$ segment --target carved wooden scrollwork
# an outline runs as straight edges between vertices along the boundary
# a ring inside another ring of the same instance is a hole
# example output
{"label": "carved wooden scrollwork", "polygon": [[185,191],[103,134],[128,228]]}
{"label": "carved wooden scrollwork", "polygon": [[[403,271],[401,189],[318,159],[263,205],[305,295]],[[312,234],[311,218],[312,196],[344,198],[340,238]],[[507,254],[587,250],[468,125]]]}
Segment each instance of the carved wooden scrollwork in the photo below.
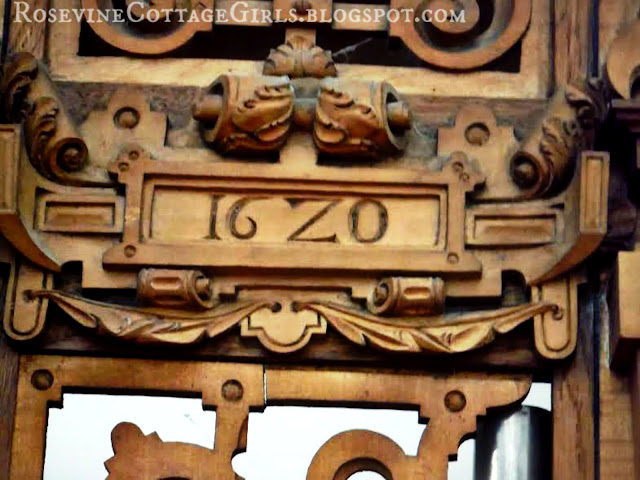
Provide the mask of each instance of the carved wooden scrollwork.
{"label": "carved wooden scrollwork", "polygon": [[403,134],[410,126],[410,116],[405,104],[400,101],[398,95],[388,83],[370,84],[354,82],[340,82],[339,80],[325,79],[322,84],[317,103],[313,134],[317,145],[321,151],[339,155],[359,155],[379,157],[396,152],[404,147],[406,140]]}
{"label": "carved wooden scrollwork", "polygon": [[[420,423],[430,423],[422,434],[416,455],[407,455],[389,438],[369,430],[355,430],[339,433],[319,448],[307,471],[306,480],[344,479],[365,467],[403,480],[446,479],[449,457],[455,454],[463,437],[475,431],[477,418],[486,414],[489,408],[520,403],[530,389],[532,377],[525,374],[507,375],[457,372],[449,375],[381,370],[370,372],[336,369],[328,370],[293,368],[281,369],[248,364],[183,361],[160,362],[152,360],[41,356],[25,356],[22,361],[16,415],[14,459],[11,464],[11,478],[31,479],[41,476],[44,456],[29,456],[29,452],[44,450],[48,405],[62,400],[62,393],[65,389],[178,392],[201,396],[204,409],[215,409],[217,418],[214,448],[209,448],[183,443],[162,441],[156,433],[145,435],[136,425],[121,422],[111,433],[114,456],[105,462],[111,480],[152,480],[173,478],[208,479],[233,480],[238,478],[231,463],[235,454],[248,448],[247,439],[252,426],[248,419],[250,411],[261,411],[268,405],[306,404],[317,401],[357,408],[411,408],[419,412]],[[31,381],[43,374],[48,378],[45,382]]]}
{"label": "carved wooden scrollwork", "polygon": [[526,195],[537,196],[555,193],[564,186],[573,175],[577,153],[593,143],[593,133],[596,126],[603,121],[606,110],[602,93],[589,84],[581,89],[570,85],[564,90],[557,92],[543,117],[522,144],[511,160],[511,174],[514,181]]}
{"label": "carved wooden scrollwork", "polygon": [[[118,89],[104,108],[90,113],[80,128],[94,153],[78,170],[61,173],[40,159],[68,119],[42,67],[26,56],[4,78],[3,98],[11,113],[24,117],[27,158],[18,148],[16,127],[6,130],[0,229],[17,250],[36,264],[13,261],[4,329],[12,339],[27,340],[42,332],[48,304],[53,302],[84,327],[129,341],[187,345],[234,330],[247,342],[257,341],[268,350],[282,354],[297,352],[333,330],[357,345],[398,352],[456,353],[476,349],[533,318],[537,352],[548,358],[566,358],[574,349],[577,329],[576,292],[581,277],[574,270],[596,248],[606,232],[609,158],[605,153],[587,151],[605,108],[598,89],[569,87],[558,92],[518,146],[513,126],[501,124],[488,105],[464,104],[452,124],[439,126],[432,155],[420,153],[427,139],[414,126],[406,104],[390,84],[336,77],[330,55],[307,38],[293,36],[265,62],[264,76],[222,75],[202,93],[181,129],[171,128],[176,115],[149,103],[142,92]],[[79,288],[53,290],[51,274],[66,264],[83,265]],[[84,298],[83,289],[138,292],[128,307]],[[462,299],[469,305],[463,314],[448,306]],[[507,302],[506,290],[517,289],[516,300]]]}
{"label": "carved wooden scrollwork", "polygon": [[204,140],[222,153],[239,153],[276,152],[285,142],[290,129],[294,105],[294,91],[287,77],[239,77],[226,75],[217,79],[209,89],[209,93],[204,98],[195,108],[193,116],[201,122],[201,129]]}
{"label": "carved wooden scrollwork", "polygon": [[5,66],[0,90],[5,114],[12,123],[24,123],[25,141],[30,160],[36,169],[47,178],[64,183],[76,184],[99,183],[107,179],[86,171],[88,160],[88,149],[68,115],[57,94],[54,85],[41,64],[30,53],[18,53]]}
{"label": "carved wooden scrollwork", "polygon": [[303,130],[312,130],[317,148],[324,153],[341,156],[350,155],[372,157],[379,159],[402,150],[406,143],[406,131],[411,127],[411,117],[406,104],[400,100],[398,93],[387,83],[372,83],[325,78],[317,87],[317,98],[296,97],[294,92],[298,85],[284,77],[261,77],[249,78],[226,75],[216,80],[207,93],[194,107],[194,116],[200,123],[203,139],[221,154],[255,154],[261,152],[276,152],[286,142],[292,123]]}
{"label": "carved wooden scrollwork", "polygon": [[613,88],[623,99],[628,100],[638,96],[640,88],[640,53],[637,46],[640,41],[640,21],[636,20],[621,31],[619,35],[611,45],[606,64],[606,74],[609,82]]}
{"label": "carved wooden scrollwork", "polygon": [[[523,36],[529,24],[531,16],[531,0],[501,0],[490,2],[475,0],[454,1],[450,0],[392,0],[391,8],[404,9],[412,9],[414,21],[391,22],[390,35],[400,37],[409,48],[419,57],[430,64],[445,68],[459,70],[470,69],[482,66],[501,56]],[[465,17],[465,22],[455,22],[451,15],[445,19],[431,18],[430,15],[439,9],[443,9]]]}
{"label": "carved wooden scrollwork", "polygon": [[[95,12],[100,11],[107,16],[117,8],[121,8],[116,0],[82,0],[82,6],[91,28],[103,39],[110,44],[127,52],[139,54],[154,55],[165,53],[174,50],[188,42],[198,31],[210,31],[213,23],[207,22],[202,13],[204,9],[213,9],[213,0],[158,0],[150,1],[125,0],[126,8],[120,11],[121,17],[116,21],[94,21],[89,15],[99,15]],[[111,20],[116,20],[111,16]]]}
{"label": "carved wooden scrollwork", "polygon": [[[547,301],[490,311],[463,315],[438,315],[427,317],[382,318],[350,306],[327,302],[254,301],[241,301],[229,304],[222,304],[208,311],[190,315],[171,309],[147,309],[120,307],[92,301],[62,292],[46,290],[28,292],[32,298],[51,300],[82,325],[120,338],[142,343],[154,342],[180,344],[192,344],[205,337],[212,338],[241,323],[243,336],[256,336],[264,346],[274,351],[285,353],[297,351],[308,343],[312,334],[326,334],[326,322],[351,341],[362,346],[371,345],[384,350],[407,352],[463,352],[478,348],[492,341],[497,334],[507,333],[531,318],[558,310],[561,306]],[[264,310],[275,313],[259,324],[252,318]],[[286,330],[275,324],[279,321],[278,316],[290,323]],[[307,317],[304,312],[314,312],[317,316]]]}

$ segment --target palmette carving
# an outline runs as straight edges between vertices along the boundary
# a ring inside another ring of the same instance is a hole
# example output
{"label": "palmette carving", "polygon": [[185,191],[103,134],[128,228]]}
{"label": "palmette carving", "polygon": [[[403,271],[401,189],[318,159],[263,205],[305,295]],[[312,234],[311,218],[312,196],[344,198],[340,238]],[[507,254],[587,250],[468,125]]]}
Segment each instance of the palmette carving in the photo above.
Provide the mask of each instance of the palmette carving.
{"label": "palmette carving", "polygon": [[291,78],[308,77],[320,78],[337,76],[337,71],[334,63],[331,57],[331,52],[323,49],[317,46],[307,38],[299,35],[295,35],[283,44],[272,50],[264,63],[263,74],[279,76],[287,75]]}

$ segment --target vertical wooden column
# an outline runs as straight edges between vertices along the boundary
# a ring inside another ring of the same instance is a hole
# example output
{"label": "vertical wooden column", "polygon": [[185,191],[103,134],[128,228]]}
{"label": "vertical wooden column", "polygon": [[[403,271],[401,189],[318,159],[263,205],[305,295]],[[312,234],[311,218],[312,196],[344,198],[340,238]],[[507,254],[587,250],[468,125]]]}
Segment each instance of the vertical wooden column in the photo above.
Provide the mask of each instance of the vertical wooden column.
{"label": "vertical wooden column", "polygon": [[[0,330],[0,480],[7,480],[9,477],[9,472],[11,444],[13,429],[18,377],[18,353],[13,350],[7,343],[6,336]],[[4,278],[0,277],[0,281],[3,285],[0,288],[0,292],[4,290]],[[0,305],[4,305],[3,300]]]}
{"label": "vertical wooden column", "polygon": [[579,329],[575,356],[567,363],[555,368],[553,378],[553,480],[571,479],[590,480],[595,479],[595,451],[593,398],[594,380],[593,361],[594,356],[593,345],[593,324],[594,312],[593,307],[594,299],[589,295],[581,295],[579,303]]}
{"label": "vertical wooden column", "polygon": [[584,80],[588,77],[591,58],[591,18],[593,11],[593,0],[554,0],[555,18],[554,39],[555,43],[554,66],[554,76],[556,88],[580,80]]}
{"label": "vertical wooden column", "polygon": [[[593,480],[595,476],[596,441],[594,437],[594,392],[595,384],[593,334],[594,307],[595,299],[588,295],[582,295],[579,304],[579,325],[577,345],[574,357],[565,364],[554,369],[553,380],[553,478],[557,480],[570,479]],[[585,81],[589,76],[592,42],[592,29],[591,18],[595,2],[591,0],[555,0],[554,5],[554,82],[556,88],[578,81]]]}

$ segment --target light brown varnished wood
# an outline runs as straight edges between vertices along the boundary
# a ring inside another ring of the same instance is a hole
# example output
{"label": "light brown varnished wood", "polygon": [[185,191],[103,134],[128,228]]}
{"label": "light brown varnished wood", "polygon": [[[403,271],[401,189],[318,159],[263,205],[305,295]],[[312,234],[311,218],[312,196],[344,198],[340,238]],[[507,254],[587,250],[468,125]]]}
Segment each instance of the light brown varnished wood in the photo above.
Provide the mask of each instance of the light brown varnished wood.
{"label": "light brown varnished wood", "polygon": [[[250,409],[262,408],[267,404],[332,402],[361,408],[376,405],[409,405],[419,409],[421,418],[430,420],[416,457],[400,455],[401,450],[387,438],[369,431],[352,431],[339,434],[320,448],[310,467],[307,479],[334,478],[335,473],[344,471],[346,464],[365,455],[373,460],[378,472],[381,465],[398,477],[417,480],[426,474],[435,479],[446,479],[449,456],[455,453],[462,437],[476,429],[476,416],[485,414],[487,408],[520,402],[530,388],[531,376],[514,375],[459,373],[445,378],[437,375],[381,372],[371,373],[334,370],[274,369],[248,365],[209,363],[26,356],[22,358],[10,479],[33,480],[41,477],[47,409],[50,402],[60,402],[63,388],[85,388],[135,391],[142,393],[146,390],[202,394],[204,407],[216,407],[217,419],[214,450],[187,444],[164,443],[154,433],[145,437],[135,425],[121,423],[112,432],[115,455],[105,463],[113,480],[135,478],[147,480],[169,477],[206,478],[215,470],[217,478],[235,479],[230,458],[239,449],[246,448],[247,418]],[[486,395],[487,388],[493,392],[490,397]]]}

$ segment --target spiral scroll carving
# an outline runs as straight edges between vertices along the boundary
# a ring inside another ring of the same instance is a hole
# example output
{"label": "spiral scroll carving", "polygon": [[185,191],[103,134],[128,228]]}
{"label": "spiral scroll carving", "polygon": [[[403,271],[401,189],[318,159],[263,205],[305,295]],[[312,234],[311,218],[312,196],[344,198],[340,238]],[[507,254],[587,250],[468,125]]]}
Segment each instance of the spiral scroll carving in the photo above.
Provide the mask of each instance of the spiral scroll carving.
{"label": "spiral scroll carving", "polygon": [[[127,52],[145,55],[153,55],[165,53],[174,50],[188,42],[198,31],[211,31],[212,23],[206,21],[202,12],[213,7],[213,0],[146,0],[142,1],[125,0],[126,14],[122,16],[124,21],[98,22],[87,22],[95,32],[108,43]],[[115,0],[82,0],[82,6],[86,12],[94,12],[99,10],[105,12],[113,11],[120,4]]]}
{"label": "spiral scroll carving", "polygon": [[[498,58],[506,52],[522,38],[530,22],[531,16],[531,0],[417,0],[392,0],[391,8],[410,9],[414,12],[414,22],[394,22],[390,28],[390,34],[401,38],[404,42],[419,58],[433,65],[449,69],[462,70],[480,67]],[[431,13],[444,10],[452,13],[445,19]]]}
{"label": "spiral scroll carving", "polygon": [[3,79],[0,88],[5,115],[8,121],[15,123],[24,123],[25,141],[32,165],[44,176],[52,180],[60,180],[66,183],[84,183],[90,180],[82,176],[74,177],[74,173],[83,170],[88,160],[88,151],[85,143],[65,111],[58,98],[54,87],[43,68],[30,53],[18,53],[5,66]]}

